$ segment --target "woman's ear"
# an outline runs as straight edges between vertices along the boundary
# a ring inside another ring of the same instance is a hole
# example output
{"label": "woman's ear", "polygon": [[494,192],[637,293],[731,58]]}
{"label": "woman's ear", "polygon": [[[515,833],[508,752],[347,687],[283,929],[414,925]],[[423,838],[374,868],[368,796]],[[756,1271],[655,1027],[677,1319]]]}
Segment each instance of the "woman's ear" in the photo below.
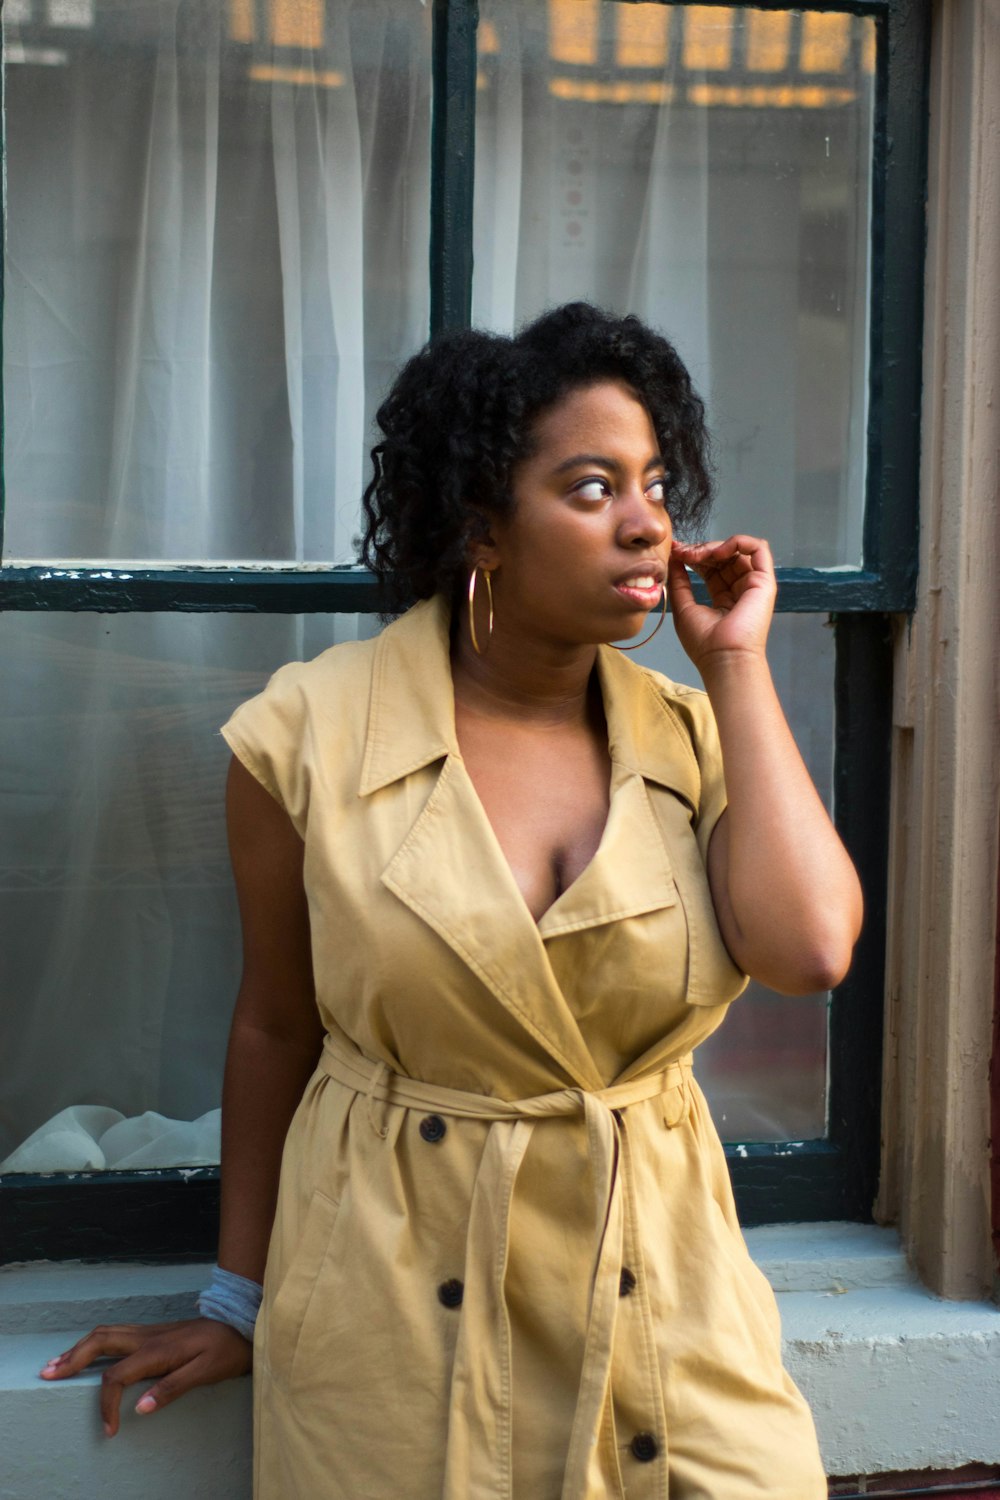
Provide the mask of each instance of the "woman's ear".
{"label": "woman's ear", "polygon": [[485,516],[476,516],[475,521],[475,529],[466,548],[466,559],[469,572],[476,567],[493,573],[500,567],[500,550],[489,522]]}
{"label": "woman's ear", "polygon": [[475,567],[492,574],[496,572],[500,565],[499,551],[496,547],[483,544],[479,544],[470,552],[468,566],[470,571]]}

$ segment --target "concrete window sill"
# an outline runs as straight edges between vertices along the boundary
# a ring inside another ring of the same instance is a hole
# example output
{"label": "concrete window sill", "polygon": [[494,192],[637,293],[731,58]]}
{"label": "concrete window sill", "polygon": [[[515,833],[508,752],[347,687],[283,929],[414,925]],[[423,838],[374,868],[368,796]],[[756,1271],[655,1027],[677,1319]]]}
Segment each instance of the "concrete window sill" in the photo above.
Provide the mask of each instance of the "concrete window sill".
{"label": "concrete window sill", "polygon": [[[946,1303],[930,1295],[911,1278],[893,1232],[859,1224],[769,1226],[746,1234],[752,1253],[778,1293],[789,1368],[813,1407],[829,1474],[855,1474],[1000,1462],[1000,1310],[988,1303]],[[171,1408],[144,1418],[133,1414],[139,1388],[126,1404],[121,1433],[113,1442],[104,1438],[97,1413],[98,1372],[53,1385],[37,1379],[42,1364],[98,1322],[162,1320],[192,1315],[195,1295],[207,1279],[204,1266],[38,1265],[0,1270],[0,1452],[4,1452],[5,1500],[50,1500],[99,1494],[106,1500],[132,1500],[139,1462],[144,1500],[242,1500],[250,1495],[250,1383],[246,1380],[198,1391]]]}
{"label": "concrete window sill", "polygon": [[853,1224],[769,1226],[746,1232],[749,1249],[779,1296],[787,1366],[813,1409],[828,1474],[843,1475],[928,1469],[955,1469],[975,1462],[1000,1463],[1000,1310],[992,1303],[943,1301],[930,1293],[911,1275],[894,1231]]}

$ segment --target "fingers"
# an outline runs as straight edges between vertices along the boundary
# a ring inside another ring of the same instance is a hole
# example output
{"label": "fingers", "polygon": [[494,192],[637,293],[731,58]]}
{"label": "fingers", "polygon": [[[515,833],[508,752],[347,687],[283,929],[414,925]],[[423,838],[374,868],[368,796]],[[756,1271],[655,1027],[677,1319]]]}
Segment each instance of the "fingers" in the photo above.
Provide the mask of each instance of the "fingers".
{"label": "fingers", "polygon": [[696,604],[691,581],[684,562],[674,547],[671,551],[668,561],[667,586],[668,597],[672,613],[676,619],[688,609]]}
{"label": "fingers", "polygon": [[675,540],[672,544],[674,550],[684,555],[686,564],[694,567],[707,560],[720,561],[740,554],[752,559],[770,560],[770,547],[765,539],[747,534],[735,534],[725,539],[700,543],[685,543]]}
{"label": "fingers", "polygon": [[155,1325],[115,1325],[98,1327],[67,1351],[49,1361],[40,1374],[47,1380],[62,1379],[77,1373],[100,1358],[117,1357],[116,1362],[101,1373],[100,1410],[105,1433],[113,1437],[119,1429],[121,1405],[125,1389],[141,1380],[156,1379],[156,1383],[139,1398],[135,1410],[143,1416],[173,1402],[196,1386],[248,1373],[252,1363],[252,1346],[238,1331],[213,1320],[198,1319]]}
{"label": "fingers", "polygon": [[708,587],[713,607],[731,609],[747,588],[776,588],[774,566],[768,543],[763,539],[738,533],[723,541],[694,544],[674,543],[671,555],[700,576]]}
{"label": "fingers", "polygon": [[49,1380],[63,1379],[75,1375],[101,1358],[125,1356],[102,1373],[100,1400],[101,1417],[106,1435],[112,1436],[118,1431],[121,1399],[125,1386],[137,1380],[162,1373],[163,1365],[156,1351],[156,1338],[160,1325],[110,1325],[96,1328],[64,1353],[49,1362],[40,1372],[42,1377]]}
{"label": "fingers", "polygon": [[42,1378],[49,1380],[62,1379],[77,1374],[99,1358],[131,1354],[156,1329],[148,1326],[130,1325],[98,1326],[68,1350],[49,1361],[40,1372]]}
{"label": "fingers", "polygon": [[722,541],[693,544],[673,543],[674,550],[687,566],[704,575],[713,569],[737,578],[752,571],[772,574],[774,566],[769,545],[766,540],[743,534],[736,534]]}
{"label": "fingers", "polygon": [[252,1367],[252,1344],[233,1328],[211,1320],[200,1320],[188,1326],[181,1337],[175,1329],[168,1330],[165,1336],[153,1339],[135,1355],[113,1367],[109,1375],[116,1377],[122,1387],[153,1375],[162,1377],[142,1395],[136,1405],[137,1414],[145,1415],[169,1405],[196,1387],[247,1374]]}
{"label": "fingers", "polygon": [[135,1409],[142,1416],[168,1404],[199,1383],[198,1375],[199,1355],[185,1364],[164,1374],[164,1360],[168,1353],[153,1340],[137,1352],[113,1365],[103,1372],[100,1401],[101,1416],[106,1435],[114,1436],[119,1430],[121,1402],[126,1389],[137,1382],[159,1376],[164,1376],[140,1398]]}
{"label": "fingers", "polygon": [[137,1403],[135,1409],[140,1414],[148,1414],[172,1403],[198,1385],[210,1382],[213,1377],[210,1368],[210,1361],[200,1353],[187,1364],[165,1376],[148,1389]]}

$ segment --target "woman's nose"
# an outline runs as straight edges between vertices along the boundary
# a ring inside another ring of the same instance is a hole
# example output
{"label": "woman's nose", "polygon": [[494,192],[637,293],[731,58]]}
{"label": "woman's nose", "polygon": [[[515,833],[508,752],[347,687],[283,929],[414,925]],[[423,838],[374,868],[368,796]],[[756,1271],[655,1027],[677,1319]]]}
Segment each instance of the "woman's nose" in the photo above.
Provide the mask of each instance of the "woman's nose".
{"label": "woman's nose", "polygon": [[669,515],[661,500],[651,500],[641,488],[630,492],[623,498],[625,502],[619,523],[619,541],[624,545],[632,546],[643,545],[659,545],[670,538],[672,529]]}

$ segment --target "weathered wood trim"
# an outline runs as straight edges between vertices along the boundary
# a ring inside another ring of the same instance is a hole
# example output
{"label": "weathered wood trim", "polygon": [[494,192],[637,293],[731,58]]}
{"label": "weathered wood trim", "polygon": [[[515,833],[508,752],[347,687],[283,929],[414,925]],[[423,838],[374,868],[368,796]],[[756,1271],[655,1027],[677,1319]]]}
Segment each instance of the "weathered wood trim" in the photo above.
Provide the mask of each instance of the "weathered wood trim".
{"label": "weathered wood trim", "polygon": [[[16,564],[0,567],[0,612],[45,610],[119,612],[187,610],[197,612],[374,612],[380,610],[382,598],[377,577],[363,568],[278,565],[165,564],[155,567],[116,562],[105,565],[64,561],[42,564]],[[889,585],[876,574],[862,570],[778,568],[778,612],[861,613],[902,611],[913,607],[913,582]]]}
{"label": "weathered wood trim", "polygon": [[979,1298],[992,1292],[989,1081],[996,934],[1000,783],[1000,492],[1000,283],[1000,3],[996,0],[936,0],[933,18],[929,224],[921,482],[923,514],[918,605],[911,625],[897,630],[897,690],[894,708],[894,779],[884,1123],[884,1171],[878,1213],[885,1221],[898,1218],[911,1263],[934,1291],[955,1298]]}

